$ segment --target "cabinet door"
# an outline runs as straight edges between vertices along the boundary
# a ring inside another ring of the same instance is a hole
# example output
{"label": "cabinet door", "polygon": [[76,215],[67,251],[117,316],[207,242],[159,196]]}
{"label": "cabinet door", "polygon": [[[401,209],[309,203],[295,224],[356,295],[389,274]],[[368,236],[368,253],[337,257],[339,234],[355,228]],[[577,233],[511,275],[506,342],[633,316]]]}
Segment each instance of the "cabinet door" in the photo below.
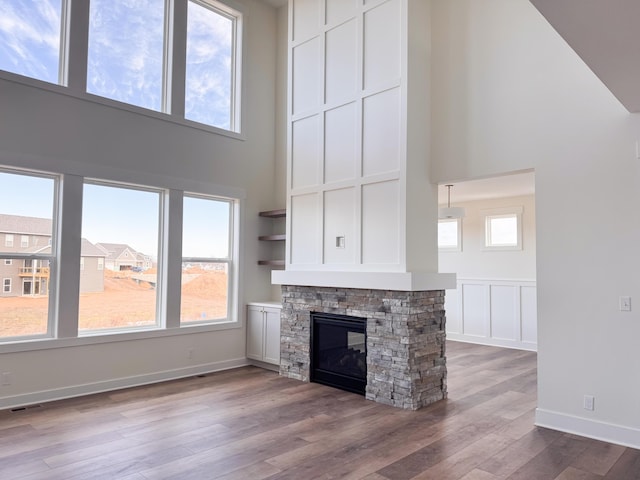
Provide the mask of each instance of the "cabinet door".
{"label": "cabinet door", "polygon": [[259,360],[263,360],[264,348],[264,332],[263,307],[249,306],[247,308],[247,349],[246,354],[248,358]]}
{"label": "cabinet door", "polygon": [[265,340],[264,361],[273,364],[279,365],[280,361],[280,316],[281,310],[277,308],[270,308],[264,307],[265,323]]}

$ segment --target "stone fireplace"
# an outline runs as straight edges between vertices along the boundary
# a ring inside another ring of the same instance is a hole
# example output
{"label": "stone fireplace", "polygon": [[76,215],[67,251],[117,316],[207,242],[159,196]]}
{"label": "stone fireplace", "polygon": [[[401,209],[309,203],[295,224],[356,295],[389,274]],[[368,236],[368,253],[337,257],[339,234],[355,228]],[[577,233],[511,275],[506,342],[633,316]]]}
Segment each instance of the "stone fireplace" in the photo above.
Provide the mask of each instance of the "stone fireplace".
{"label": "stone fireplace", "polygon": [[311,375],[310,366],[311,312],[320,312],[366,318],[366,361],[367,367],[366,398],[381,403],[406,409],[416,410],[446,397],[444,290],[408,291],[287,285],[282,285],[281,350],[280,375],[304,381],[310,381]]}

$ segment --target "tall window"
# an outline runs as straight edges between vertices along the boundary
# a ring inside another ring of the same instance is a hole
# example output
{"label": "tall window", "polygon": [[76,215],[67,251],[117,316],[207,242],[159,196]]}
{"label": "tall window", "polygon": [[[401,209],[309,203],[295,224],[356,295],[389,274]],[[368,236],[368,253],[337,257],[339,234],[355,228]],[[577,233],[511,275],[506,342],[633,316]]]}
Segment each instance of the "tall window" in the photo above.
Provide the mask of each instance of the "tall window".
{"label": "tall window", "polygon": [[[79,327],[81,331],[148,327],[157,325],[158,276],[156,268],[144,269],[136,260],[136,253],[142,253],[157,259],[159,248],[160,208],[162,195],[160,191],[121,185],[97,183],[85,183],[83,198],[82,227],[82,274],[80,278]],[[101,255],[106,257],[106,268],[100,270],[98,260]]]}
{"label": "tall window", "polygon": [[236,22],[236,17],[226,14],[209,3],[190,0],[188,6],[185,107],[185,118],[224,129],[231,129],[233,118],[234,76],[235,68],[234,45]]}
{"label": "tall window", "polygon": [[161,111],[163,90],[164,24],[164,0],[131,1],[127,0],[91,0],[90,13],[87,76],[87,92],[157,111]]}
{"label": "tall window", "polygon": [[183,230],[182,241],[183,251],[181,305],[181,322],[206,322],[227,320],[229,308],[228,297],[231,256],[232,208],[232,201],[202,196],[189,195],[183,198]]}
{"label": "tall window", "polygon": [[62,33],[62,18],[66,0],[0,0],[0,69],[52,83],[61,83],[62,75],[61,71]]}
{"label": "tall window", "polygon": [[[0,298],[0,338],[43,335],[49,332],[51,278],[54,278],[50,266],[55,257],[51,247],[47,246],[48,240],[52,240],[56,244],[53,217],[57,179],[52,176],[32,174],[24,174],[18,171],[0,170],[0,234],[9,231],[42,239],[43,248],[19,248],[13,240],[14,235],[5,235],[5,242],[0,247],[0,258],[5,260],[0,266],[0,275],[3,279],[3,289]],[[11,238],[11,242],[7,242],[7,238]]]}
{"label": "tall window", "polygon": [[5,234],[5,247],[13,247],[14,243],[14,235],[12,234]]}

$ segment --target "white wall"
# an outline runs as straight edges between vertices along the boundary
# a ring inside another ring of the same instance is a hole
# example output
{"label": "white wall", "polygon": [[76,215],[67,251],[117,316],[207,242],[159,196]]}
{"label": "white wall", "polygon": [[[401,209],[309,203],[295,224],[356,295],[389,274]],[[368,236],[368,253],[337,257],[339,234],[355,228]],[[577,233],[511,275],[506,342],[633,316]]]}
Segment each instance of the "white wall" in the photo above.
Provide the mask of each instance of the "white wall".
{"label": "white wall", "polygon": [[[534,168],[536,173],[536,201],[538,313],[538,424],[640,447],[640,384],[635,380],[640,366],[638,351],[640,320],[637,312],[620,312],[617,305],[620,294],[640,298],[640,215],[640,163],[635,154],[635,144],[640,132],[640,117],[629,114],[527,0],[433,0],[433,178],[440,182],[493,175],[502,172]],[[582,409],[584,394],[595,395],[595,411]]]}
{"label": "white wall", "polygon": [[[243,0],[244,28],[243,109],[242,140],[216,134],[50,91],[0,79],[0,164],[144,183],[170,188],[178,184],[202,184],[221,192],[229,189],[246,195],[241,221],[241,269],[240,316],[244,317],[244,302],[270,297],[269,271],[256,265],[268,247],[259,243],[256,238],[261,232],[257,212],[272,207],[275,202],[274,118],[276,63],[276,11],[262,2],[254,0]],[[194,373],[241,364],[245,362],[245,332],[243,327],[229,330],[156,338],[19,352],[19,348],[0,347],[0,363],[3,372],[13,372],[12,385],[0,387],[0,405],[9,405],[28,400],[33,401]],[[194,359],[189,359],[186,352],[191,348],[195,349]]]}

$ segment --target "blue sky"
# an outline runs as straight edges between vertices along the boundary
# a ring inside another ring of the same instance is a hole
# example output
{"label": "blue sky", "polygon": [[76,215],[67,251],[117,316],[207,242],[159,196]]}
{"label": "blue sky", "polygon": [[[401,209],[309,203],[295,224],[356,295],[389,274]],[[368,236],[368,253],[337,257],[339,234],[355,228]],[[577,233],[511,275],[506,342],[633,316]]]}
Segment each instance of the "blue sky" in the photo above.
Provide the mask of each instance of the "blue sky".
{"label": "blue sky", "polygon": [[[164,0],[91,0],[87,71],[87,91],[97,95],[158,111],[162,110],[162,92],[164,37]],[[189,1],[188,11],[185,115],[188,119],[226,129],[230,128],[230,110],[232,46],[232,22],[229,18]],[[54,83],[58,82],[60,42],[61,8],[62,0],[0,0],[0,69]]]}
{"label": "blue sky", "polygon": [[36,78],[53,83],[57,83],[60,42],[60,24],[61,0],[0,0],[0,69]]}
{"label": "blue sky", "polygon": [[[158,249],[159,215],[160,195],[156,192],[90,184],[85,184],[83,199],[82,236],[93,243],[124,243],[143,253],[156,257]],[[229,216],[229,206],[228,202],[192,197],[184,197],[183,240],[183,256],[196,257],[224,257],[228,254]],[[54,195],[54,181],[49,178],[43,178],[0,172],[0,213],[51,219],[53,215]]]}

